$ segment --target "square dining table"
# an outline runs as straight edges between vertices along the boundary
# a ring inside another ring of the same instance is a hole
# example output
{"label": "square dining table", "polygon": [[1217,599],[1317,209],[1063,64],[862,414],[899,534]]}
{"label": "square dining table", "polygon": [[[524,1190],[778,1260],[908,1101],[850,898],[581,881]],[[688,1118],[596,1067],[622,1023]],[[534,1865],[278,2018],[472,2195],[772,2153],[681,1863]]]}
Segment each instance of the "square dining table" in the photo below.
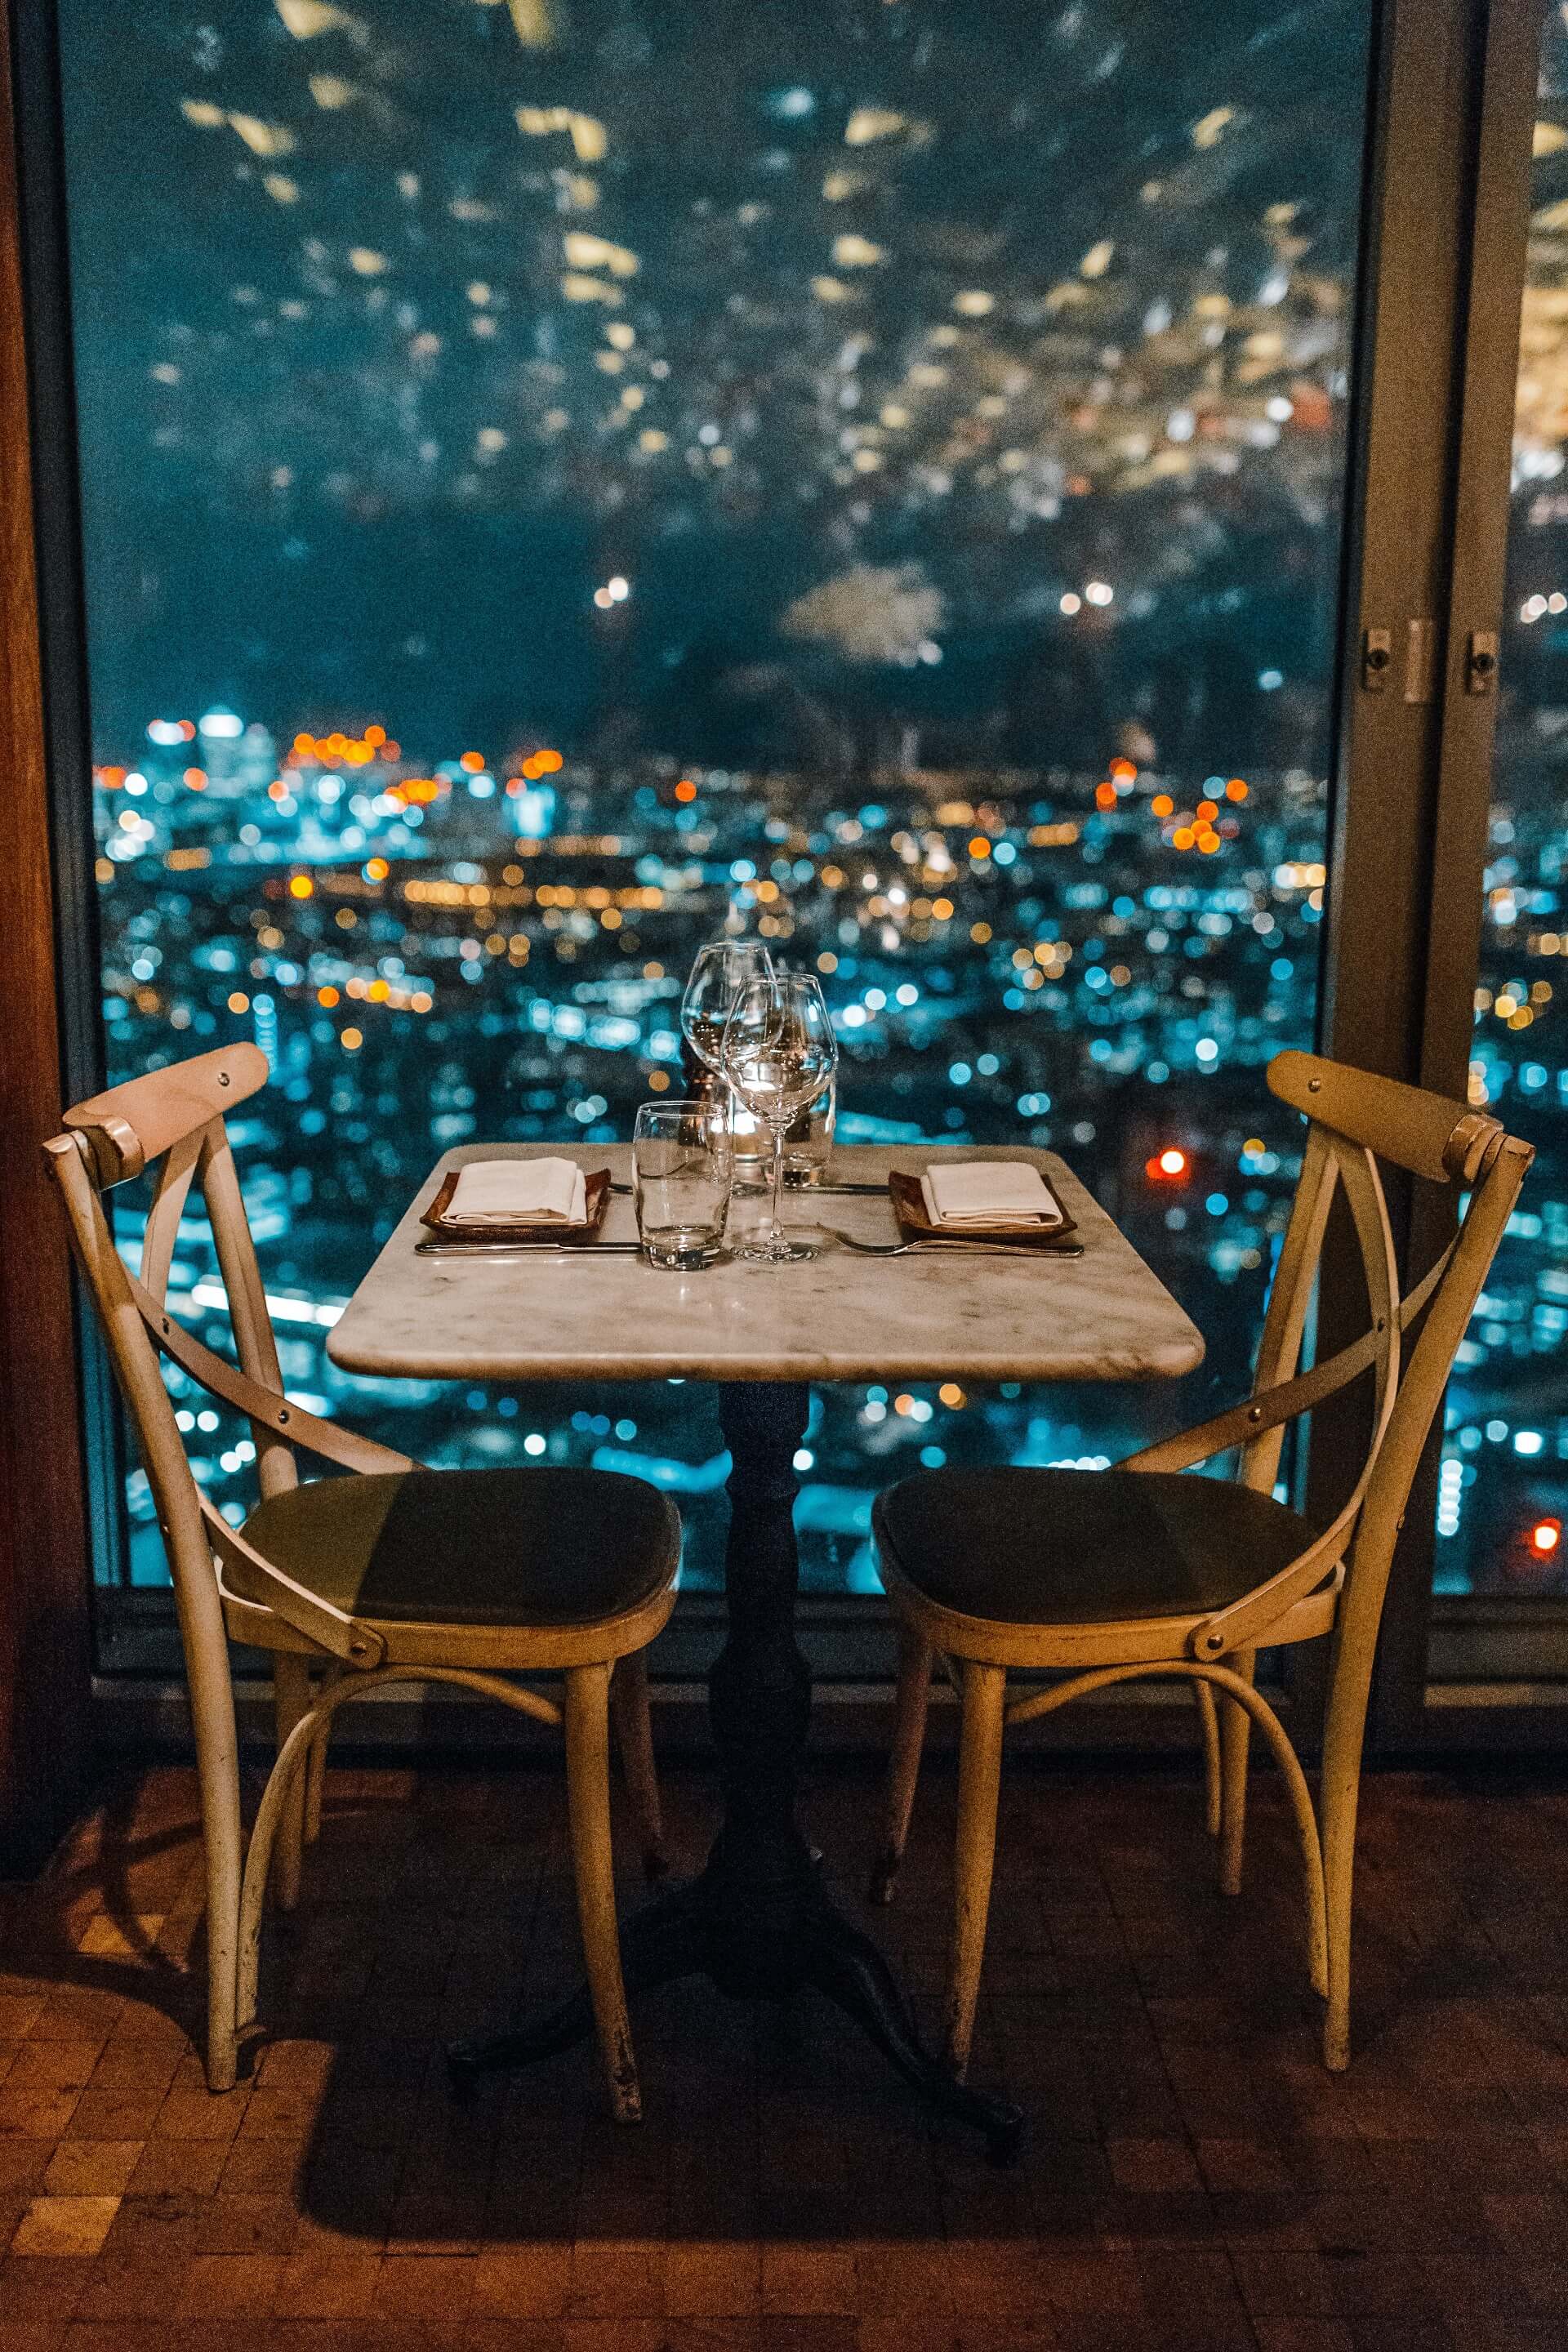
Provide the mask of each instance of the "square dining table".
{"label": "square dining table", "polygon": [[[837,1149],[830,1183],[883,1185],[894,1168],[917,1173],[935,1159],[1030,1160],[1043,1171],[1076,1226],[1082,1255],[945,1253],[941,1246],[899,1257],[860,1256],[818,1230],[819,1255],[778,1266],[730,1257],[692,1274],[658,1270],[618,1243],[636,1242],[632,1200],[616,1192],[597,1242],[577,1248],[421,1254],[422,1218],[447,1170],[479,1159],[562,1154],[627,1185],[630,1147],[589,1144],[464,1146],[444,1155],[355,1292],[327,1343],[331,1360],[357,1376],[507,1382],[680,1380],[715,1382],[730,1455],[725,1643],[710,1674],[710,1706],[723,1803],[723,1825],[702,1874],[663,1893],[622,1928],[627,1995],[682,1975],[703,1972],[727,1995],[787,2003],[812,1986],[843,2007],[939,2109],[978,2126],[997,2162],[1016,2153],[1023,2119],[1010,2104],[956,2080],[923,2046],[906,1998],[879,1948],[833,1906],[795,1815],[795,1791],[810,1717],[810,1674],[795,1640],[795,1457],[806,1426],[810,1383],[838,1381],[1137,1381],[1178,1377],[1202,1361],[1203,1339],[1184,1311],[1073,1172],[1051,1152],[965,1145]],[[454,2086],[464,2091],[482,2071],[528,2063],[588,2035],[592,2011],[581,1990],[528,2026],[450,2053]],[[871,1242],[897,1239],[889,1198],[811,1189],[787,1194],[787,1223],[832,1225]]]}

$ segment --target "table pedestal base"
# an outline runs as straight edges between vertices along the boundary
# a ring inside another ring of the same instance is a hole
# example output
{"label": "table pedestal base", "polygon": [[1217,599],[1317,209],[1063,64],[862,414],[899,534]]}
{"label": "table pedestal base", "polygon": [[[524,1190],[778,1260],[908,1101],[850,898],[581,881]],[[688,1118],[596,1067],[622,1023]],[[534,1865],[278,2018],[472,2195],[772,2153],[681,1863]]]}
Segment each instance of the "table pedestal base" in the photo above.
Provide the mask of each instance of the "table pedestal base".
{"label": "table pedestal base", "polygon": [[[856,2021],[900,2073],[937,2111],[983,2131],[992,2163],[1009,2166],[1020,2150],[1025,2120],[1018,2107],[961,2083],[925,2049],[897,1978],[879,1947],[833,1906],[802,1851],[805,1871],[793,1920],[760,1942],[753,1916],[737,1908],[720,1843],[700,1876],[661,1895],[621,1927],[623,1971],[627,1997],[689,1975],[703,1974],[727,1997],[774,2001],[787,2014],[798,1992],[810,1989],[825,1995]],[[448,2051],[449,2075],[456,2095],[471,2095],[483,2074],[523,2068],[585,2041],[594,2032],[594,2015],[584,1986],[523,2028]]]}
{"label": "table pedestal base", "polygon": [[[801,1385],[758,1383],[721,1390],[721,1418],[731,1454],[731,1521],[726,1559],[727,1639],[710,1677],[710,1706],[725,1805],[725,1823],[704,1870],[694,1881],[665,1892],[621,1928],[623,1970],[627,1996],[689,1975],[704,1974],[727,1996],[791,2005],[801,1990],[815,1989],[852,2017],[901,2074],[940,2111],[984,2132],[993,2162],[1010,2164],[1022,2144],[1023,2117],[1016,2106],[963,2084],[924,2049],[907,2000],[880,1949],[830,1904],[795,1816],[795,1787],[810,1716],[810,1678],[793,1633],[797,1566],[794,1529],[795,1456],[805,1427],[810,1397]],[[468,2092],[483,2074],[525,2066],[587,2039],[595,2024],[585,1987],[521,2030],[452,2049],[448,2062],[455,2092]]]}

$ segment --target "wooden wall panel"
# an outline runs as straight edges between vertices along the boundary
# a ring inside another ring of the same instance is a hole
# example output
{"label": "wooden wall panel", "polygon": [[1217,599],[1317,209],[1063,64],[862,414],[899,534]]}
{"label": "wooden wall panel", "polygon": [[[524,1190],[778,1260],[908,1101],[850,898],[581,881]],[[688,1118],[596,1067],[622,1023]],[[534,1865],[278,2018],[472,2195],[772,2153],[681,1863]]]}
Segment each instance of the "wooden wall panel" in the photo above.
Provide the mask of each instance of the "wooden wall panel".
{"label": "wooden wall panel", "polygon": [[84,1788],[89,1759],[89,1581],[69,1271],[62,1220],[47,1185],[38,1143],[58,1126],[60,1100],[55,931],[40,667],[11,58],[5,10],[0,9],[0,1875],[26,1874],[44,1859]]}

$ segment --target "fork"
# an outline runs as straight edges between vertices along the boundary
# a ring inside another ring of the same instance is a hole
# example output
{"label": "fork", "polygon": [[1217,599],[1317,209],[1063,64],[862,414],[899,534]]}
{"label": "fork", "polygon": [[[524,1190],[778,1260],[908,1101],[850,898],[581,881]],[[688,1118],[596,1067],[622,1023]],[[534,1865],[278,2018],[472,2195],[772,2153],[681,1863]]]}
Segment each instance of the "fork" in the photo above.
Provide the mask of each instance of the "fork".
{"label": "fork", "polygon": [[827,1225],[821,1228],[853,1253],[882,1258],[899,1257],[910,1254],[952,1255],[982,1255],[1014,1257],[1034,1255],[1075,1259],[1084,1255],[1082,1244],[1067,1244],[1033,1251],[1012,1244],[980,1242],[912,1240],[884,1244],[868,1242]]}

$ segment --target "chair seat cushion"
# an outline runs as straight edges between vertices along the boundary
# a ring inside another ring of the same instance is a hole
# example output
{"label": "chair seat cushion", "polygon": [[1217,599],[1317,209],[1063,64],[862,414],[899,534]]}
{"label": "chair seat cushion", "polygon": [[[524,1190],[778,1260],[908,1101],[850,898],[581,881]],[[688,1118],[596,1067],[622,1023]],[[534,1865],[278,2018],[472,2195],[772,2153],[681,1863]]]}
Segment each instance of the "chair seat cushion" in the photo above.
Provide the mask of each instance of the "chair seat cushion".
{"label": "chair seat cushion", "polygon": [[1266,1496],[1230,1482],[1194,1475],[1002,1467],[922,1471],[894,1486],[879,1498],[874,1521],[878,1545],[891,1565],[930,1601],[971,1617],[1005,1623],[1091,1623],[1205,1613],[1233,1601],[1289,1564],[1314,1538],[1314,1530],[1297,1514]]}
{"label": "chair seat cushion", "polygon": [[[664,1588],[679,1558],[679,1518],[668,1498],[637,1477],[585,1468],[538,1467],[329,1476],[264,1501],[243,1527],[247,1540],[284,1573],[337,1608],[372,1621],[507,1626],[584,1625],[626,1612]],[[266,1591],[245,1594],[242,1577],[226,1570],[229,1589],[264,1602]]]}

